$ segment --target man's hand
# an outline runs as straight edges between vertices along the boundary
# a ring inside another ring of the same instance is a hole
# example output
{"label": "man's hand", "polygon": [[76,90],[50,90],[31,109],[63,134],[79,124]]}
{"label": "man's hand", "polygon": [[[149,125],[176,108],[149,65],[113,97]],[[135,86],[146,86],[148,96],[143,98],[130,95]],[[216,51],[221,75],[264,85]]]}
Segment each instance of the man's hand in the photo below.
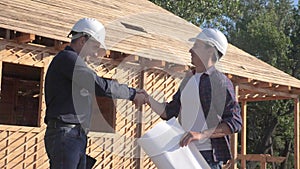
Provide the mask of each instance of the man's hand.
{"label": "man's hand", "polygon": [[190,132],[186,132],[182,138],[180,142],[180,146],[182,147],[186,146],[191,142],[196,140],[200,140],[208,137],[203,133],[196,132],[192,131],[188,131]]}
{"label": "man's hand", "polygon": [[133,101],[135,105],[136,108],[138,108],[144,104],[145,104],[147,100],[146,97],[148,97],[148,95],[145,90],[141,89],[136,89],[136,93],[135,97]]}

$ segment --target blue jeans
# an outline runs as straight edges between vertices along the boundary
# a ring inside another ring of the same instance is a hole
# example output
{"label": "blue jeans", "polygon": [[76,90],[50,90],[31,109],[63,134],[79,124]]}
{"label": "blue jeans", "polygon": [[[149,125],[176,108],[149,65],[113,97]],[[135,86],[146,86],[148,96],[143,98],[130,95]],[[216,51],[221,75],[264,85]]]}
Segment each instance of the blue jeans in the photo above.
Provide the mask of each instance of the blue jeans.
{"label": "blue jeans", "polygon": [[211,168],[212,169],[222,169],[223,162],[215,162],[211,163],[208,163]]}
{"label": "blue jeans", "polygon": [[222,161],[216,162],[214,160],[212,151],[200,151],[201,154],[211,168],[212,169],[222,169],[223,162]]}
{"label": "blue jeans", "polygon": [[47,127],[44,139],[45,143],[46,151],[50,161],[50,169],[86,169],[86,155],[87,137],[83,131],[80,126],[77,126],[72,128],[68,127],[63,127],[51,128]]}

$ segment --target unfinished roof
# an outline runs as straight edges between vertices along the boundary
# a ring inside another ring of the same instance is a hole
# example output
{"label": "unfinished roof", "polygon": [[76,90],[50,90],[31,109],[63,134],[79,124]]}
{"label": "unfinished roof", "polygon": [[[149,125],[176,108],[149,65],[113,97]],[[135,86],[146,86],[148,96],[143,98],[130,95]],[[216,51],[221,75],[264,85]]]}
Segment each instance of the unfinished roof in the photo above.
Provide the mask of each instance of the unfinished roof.
{"label": "unfinished roof", "polygon": [[[140,1],[130,0],[115,0],[75,1],[71,0],[57,1],[49,1],[39,0],[35,1],[23,0],[4,0],[0,2],[1,11],[0,16],[1,20],[0,27],[4,28],[37,35],[64,41],[70,40],[66,37],[74,23],[80,18],[85,17],[92,17],[96,18],[104,24],[107,30],[107,35],[106,42],[109,49],[130,54],[135,54],[144,57],[174,62],[181,64],[189,62],[189,58],[181,57],[186,55],[189,45],[186,41],[188,37],[193,37],[198,33],[199,29],[186,21],[155,5],[145,0]],[[179,58],[173,59],[177,56]]]}
{"label": "unfinished roof", "polygon": [[[80,18],[85,17],[92,17],[96,18],[104,24],[107,30],[106,44],[109,49],[146,58],[168,62],[183,65],[187,65],[190,61],[190,55],[188,51],[192,44],[188,42],[188,39],[195,36],[199,33],[200,29],[188,22],[178,17],[146,0],[93,0],[89,1],[79,0],[31,0],[2,0],[0,3],[1,13],[0,11],[1,28],[9,29],[63,41],[70,41],[66,36],[75,22]],[[227,55],[220,61],[219,66],[222,71],[230,76],[235,76],[231,79],[236,83],[250,84],[250,88],[264,86],[267,88],[275,88],[280,92],[295,93],[296,90],[300,89],[300,81],[293,77],[269,65],[239,49],[229,44]]]}

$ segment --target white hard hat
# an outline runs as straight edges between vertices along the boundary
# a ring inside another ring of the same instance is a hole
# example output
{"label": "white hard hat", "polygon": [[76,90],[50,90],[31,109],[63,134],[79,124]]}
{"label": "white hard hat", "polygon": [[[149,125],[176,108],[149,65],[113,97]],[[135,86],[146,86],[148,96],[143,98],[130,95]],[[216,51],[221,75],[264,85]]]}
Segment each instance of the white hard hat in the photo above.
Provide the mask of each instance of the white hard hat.
{"label": "white hard hat", "polygon": [[[97,20],[93,18],[83,18],[79,20],[73,25],[72,31],[80,33],[85,33],[89,35],[95,40],[101,43],[101,44],[106,50],[105,42],[104,44],[105,38],[105,33],[106,35],[105,29],[102,23],[101,23]],[[79,37],[73,36],[72,35],[72,39],[75,39]]]}
{"label": "white hard hat", "polygon": [[212,44],[216,47],[218,51],[224,55],[226,54],[227,46],[228,48],[228,43],[227,39],[224,34],[220,31],[216,29],[210,28],[205,28],[207,29],[203,29],[195,38],[191,38],[190,41],[194,41],[198,39],[199,40],[211,43]]}

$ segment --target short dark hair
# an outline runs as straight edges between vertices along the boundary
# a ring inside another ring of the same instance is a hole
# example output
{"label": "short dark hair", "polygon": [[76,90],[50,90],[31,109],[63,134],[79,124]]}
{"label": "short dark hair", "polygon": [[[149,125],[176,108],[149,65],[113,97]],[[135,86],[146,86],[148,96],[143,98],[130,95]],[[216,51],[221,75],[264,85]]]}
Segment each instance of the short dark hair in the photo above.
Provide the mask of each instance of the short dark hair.
{"label": "short dark hair", "polygon": [[[86,39],[87,41],[90,37],[91,36],[83,32],[79,32],[71,31],[68,35],[67,37],[72,37],[76,35],[80,34],[82,35],[78,37],[80,37],[84,36]],[[71,42],[72,43],[76,42],[79,38],[75,38],[77,39],[72,39]]]}
{"label": "short dark hair", "polygon": [[218,50],[218,56],[220,60],[223,55],[218,49],[217,52]]}

